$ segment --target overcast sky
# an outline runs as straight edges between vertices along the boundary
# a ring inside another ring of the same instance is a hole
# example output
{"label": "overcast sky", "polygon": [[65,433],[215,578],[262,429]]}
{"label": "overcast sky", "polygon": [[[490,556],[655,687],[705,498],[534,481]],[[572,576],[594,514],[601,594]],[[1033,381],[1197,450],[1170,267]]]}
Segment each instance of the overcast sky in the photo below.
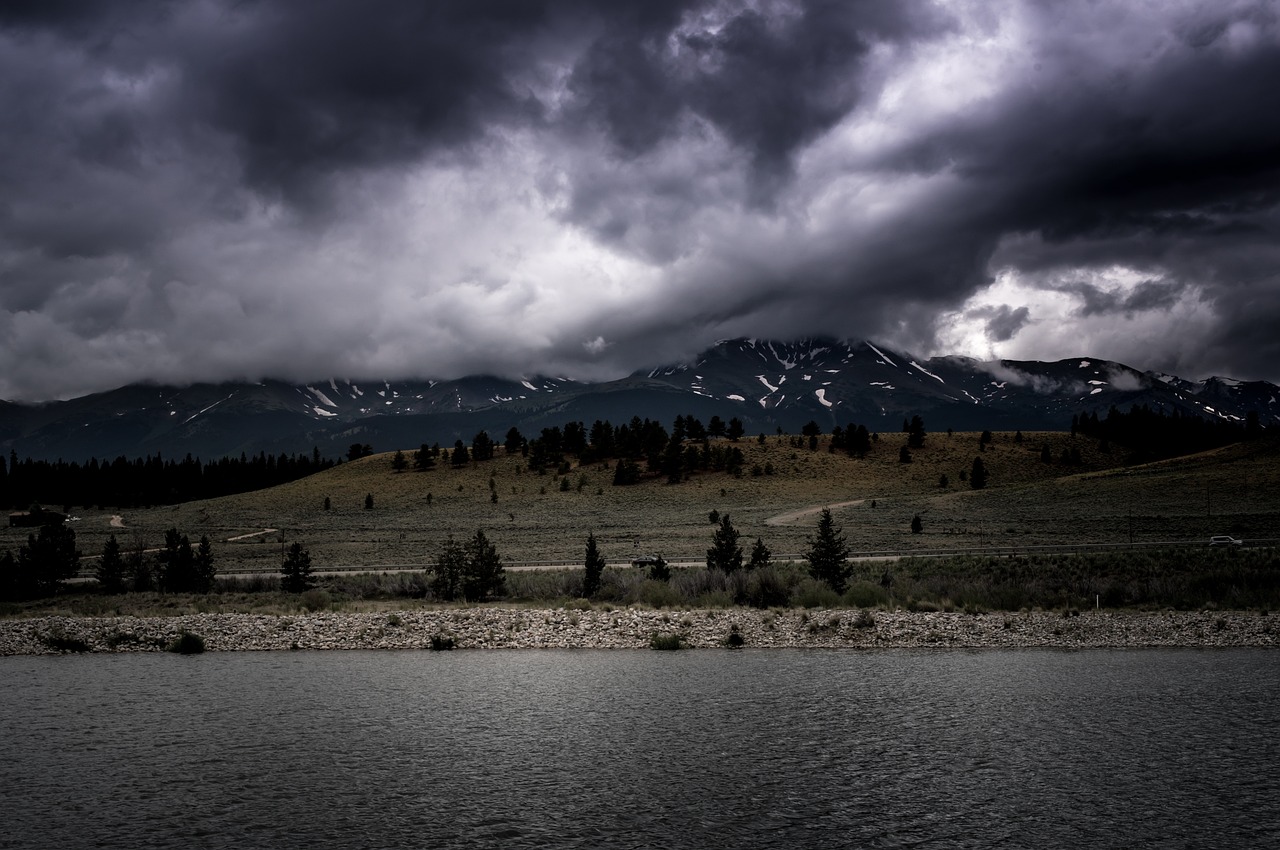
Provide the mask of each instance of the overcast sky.
{"label": "overcast sky", "polygon": [[605,378],[686,357],[722,338],[826,335],[875,341],[917,353],[1039,360],[1091,355],[1198,379],[1214,374],[1280,381],[1280,16],[1276,2],[1100,2],[551,2],[375,2],[7,0],[0,7],[0,398],[56,399],[139,381],[441,377],[483,372]]}

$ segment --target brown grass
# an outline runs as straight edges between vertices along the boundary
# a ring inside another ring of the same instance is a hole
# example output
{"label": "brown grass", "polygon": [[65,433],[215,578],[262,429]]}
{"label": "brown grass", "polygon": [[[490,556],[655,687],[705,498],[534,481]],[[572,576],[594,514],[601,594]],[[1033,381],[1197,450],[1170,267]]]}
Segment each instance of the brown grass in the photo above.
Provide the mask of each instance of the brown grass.
{"label": "brown grass", "polygon": [[[1219,532],[1251,538],[1280,537],[1280,452],[1272,442],[1232,446],[1201,455],[1126,469],[1121,452],[1102,454],[1093,440],[1061,433],[1027,434],[1021,444],[1004,432],[980,455],[977,434],[931,434],[910,465],[897,462],[902,434],[884,434],[866,460],[791,446],[787,437],[742,440],[747,472],[740,479],[721,473],[701,473],[677,486],[657,477],[632,487],[612,487],[612,468],[600,463],[569,471],[570,490],[562,493],[558,476],[530,474],[520,456],[504,456],[460,469],[392,472],[389,453],[370,457],[270,490],[199,502],[123,513],[126,529],[111,529],[109,512],[82,513],[74,526],[82,552],[96,555],[113,531],[124,547],[159,545],[165,529],[175,527],[193,538],[211,537],[219,573],[278,569],[283,545],[297,540],[310,550],[315,567],[426,564],[450,534],[462,540],[482,527],[506,561],[581,559],[587,533],[593,530],[606,559],[628,559],[636,552],[660,552],[669,558],[703,558],[712,534],[708,511],[729,512],[746,548],[760,535],[777,556],[803,552],[817,517],[809,513],[779,526],[766,521],[779,515],[851,502],[832,511],[857,551],[921,551],[995,545],[1050,545],[1081,542],[1124,543],[1133,540],[1202,539]],[[1056,459],[1065,447],[1079,448],[1085,465],[1073,469],[1040,463],[1040,447],[1046,442]],[[990,472],[988,489],[974,492],[959,477],[979,455]],[[15,551],[25,541],[26,529],[3,529],[0,548]],[[924,520],[924,534],[911,534],[909,522],[916,513]],[[775,475],[753,477],[750,469],[772,463]],[[366,492],[374,494],[374,510],[363,509]],[[278,531],[226,542],[269,527]],[[941,474],[949,477],[949,488],[938,487]],[[499,500],[491,502],[490,478]]]}

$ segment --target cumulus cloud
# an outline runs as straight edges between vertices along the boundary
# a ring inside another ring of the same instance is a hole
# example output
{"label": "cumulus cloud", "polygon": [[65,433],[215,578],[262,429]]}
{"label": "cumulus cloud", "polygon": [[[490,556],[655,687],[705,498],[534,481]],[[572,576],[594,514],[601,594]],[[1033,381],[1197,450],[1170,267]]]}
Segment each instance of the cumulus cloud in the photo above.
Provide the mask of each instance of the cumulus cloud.
{"label": "cumulus cloud", "polygon": [[1053,359],[1086,354],[1195,377],[1213,373],[1280,380],[1279,120],[1270,83],[1280,75],[1280,24],[1271,2],[1128,4],[981,2],[858,4],[764,0],[743,4],[690,0],[345,3],[340,0],[113,4],[64,0],[0,6],[0,381],[0,397],[55,398],[137,380],[446,376],[475,372],[609,377],[692,354],[720,337],[820,335],[872,338],[919,352]]}
{"label": "cumulus cloud", "polygon": [[1006,304],[995,307],[980,307],[970,310],[966,315],[971,319],[981,319],[984,323],[985,335],[991,340],[997,342],[1006,342],[1014,337],[1030,321],[1030,310],[1026,305],[1015,309]]}

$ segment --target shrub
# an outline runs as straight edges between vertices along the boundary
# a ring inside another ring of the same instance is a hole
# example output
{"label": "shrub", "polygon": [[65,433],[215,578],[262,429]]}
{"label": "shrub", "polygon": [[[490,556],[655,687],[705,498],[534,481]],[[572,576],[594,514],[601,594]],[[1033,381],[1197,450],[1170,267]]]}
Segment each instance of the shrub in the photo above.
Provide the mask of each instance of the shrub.
{"label": "shrub", "polygon": [[70,652],[81,653],[90,651],[90,645],[81,638],[65,634],[59,629],[55,629],[41,636],[42,642],[51,649],[62,653]]}
{"label": "shrub", "polygon": [[301,596],[300,600],[302,607],[308,611],[322,611],[328,609],[331,605],[333,600],[330,594],[327,590],[319,589],[312,589],[304,592]]}
{"label": "shrub", "polygon": [[729,648],[742,648],[745,644],[745,639],[739,630],[738,625],[732,624],[729,633],[726,637],[724,643]]}
{"label": "shrub", "polygon": [[876,621],[873,613],[867,609],[861,609],[851,621],[852,627],[856,629],[874,629],[876,625]]}
{"label": "shrub", "polygon": [[843,597],[843,602],[851,607],[864,608],[872,608],[888,604],[889,598],[888,590],[883,586],[874,582],[862,580],[852,583]]}
{"label": "shrub", "polygon": [[186,655],[203,653],[206,649],[204,639],[197,634],[183,630],[167,647],[167,652]]}
{"label": "shrub", "polygon": [[704,608],[708,609],[717,608],[727,608],[732,607],[736,604],[734,598],[728,591],[720,590],[704,592],[693,599],[693,605],[698,608]]}
{"label": "shrub", "polygon": [[628,604],[647,604],[655,608],[672,607],[679,607],[684,601],[682,594],[665,582],[657,581],[649,579],[642,582],[632,589],[627,600]]}
{"label": "shrub", "polygon": [[673,633],[661,634],[655,632],[651,635],[650,642],[650,648],[654,650],[667,651],[680,650],[685,648],[685,643],[684,639],[681,635]]}
{"label": "shrub", "polygon": [[791,603],[793,607],[814,608],[828,608],[838,606],[840,602],[840,596],[827,584],[814,579],[805,579],[796,586],[791,595]]}
{"label": "shrub", "polygon": [[738,603],[758,608],[767,608],[787,605],[790,599],[791,587],[783,574],[772,566],[752,571],[746,578],[744,591]]}
{"label": "shrub", "polygon": [[430,639],[430,649],[433,651],[450,651],[456,648],[456,642],[452,636],[441,634],[437,634]]}

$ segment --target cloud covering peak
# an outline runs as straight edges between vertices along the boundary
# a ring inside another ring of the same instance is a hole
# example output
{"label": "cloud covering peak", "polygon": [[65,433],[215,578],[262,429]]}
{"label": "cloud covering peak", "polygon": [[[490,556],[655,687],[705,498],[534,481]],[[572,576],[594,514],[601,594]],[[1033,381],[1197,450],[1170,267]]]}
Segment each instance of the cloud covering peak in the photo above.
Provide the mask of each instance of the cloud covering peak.
{"label": "cloud covering peak", "polygon": [[1094,3],[575,2],[285,3],[278,0],[105,3],[64,1],[3,5],[0,14],[0,397],[57,398],[143,379],[177,382],[242,378],[395,377],[548,372],[595,379],[681,358],[723,337],[867,336],[920,352],[1050,360],[1085,353],[1169,372],[1280,379],[1279,117],[1272,84],[1280,75],[1280,25],[1273,2]]}

